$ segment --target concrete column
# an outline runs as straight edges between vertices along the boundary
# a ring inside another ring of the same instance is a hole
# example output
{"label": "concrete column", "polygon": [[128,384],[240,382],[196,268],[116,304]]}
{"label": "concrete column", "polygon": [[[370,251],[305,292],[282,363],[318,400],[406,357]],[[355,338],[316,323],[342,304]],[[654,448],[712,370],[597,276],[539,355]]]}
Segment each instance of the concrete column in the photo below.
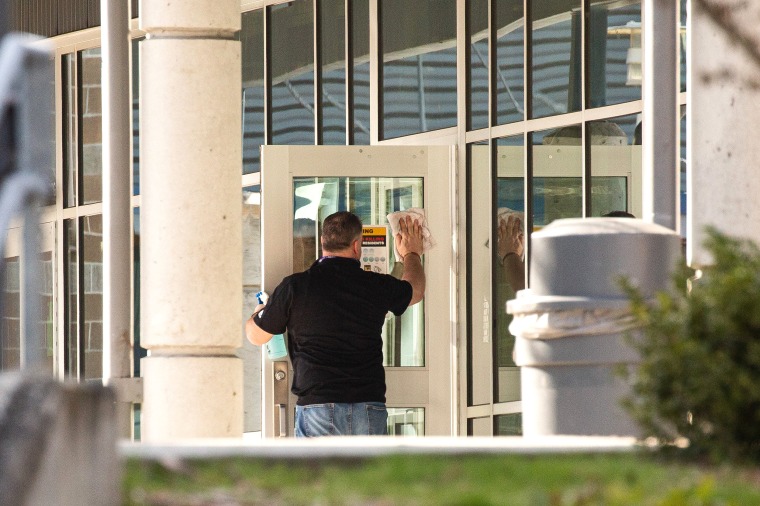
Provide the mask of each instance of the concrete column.
{"label": "concrete column", "polygon": [[144,384],[142,439],[152,441],[207,437],[240,437],[243,425],[243,363],[234,355],[241,342],[240,308],[242,304],[241,171],[240,45],[233,35],[241,28],[238,0],[193,0],[184,2],[141,2],[141,28],[148,34],[141,46],[141,150],[142,164],[141,257],[141,338],[150,355],[142,361]]}
{"label": "concrete column", "polygon": [[718,2],[714,0],[691,0],[689,36],[691,58],[689,87],[691,95],[687,113],[690,174],[688,192],[689,260],[691,264],[702,265],[711,261],[703,249],[704,227],[711,224],[728,234],[746,237],[760,242],[760,179],[757,175],[760,146],[758,141],[760,110],[760,42],[756,23],[760,15],[760,2]]}
{"label": "concrete column", "polygon": [[106,232],[103,238],[103,379],[105,385],[114,385],[119,393],[117,421],[119,425],[119,435],[128,438],[132,437],[132,402],[139,400],[125,398],[126,388],[119,388],[123,383],[132,381],[132,317],[130,309],[132,305],[131,254],[131,193],[130,177],[131,171],[131,138],[132,134],[130,94],[130,74],[129,3],[101,0],[102,51],[102,86],[103,206],[103,228]]}

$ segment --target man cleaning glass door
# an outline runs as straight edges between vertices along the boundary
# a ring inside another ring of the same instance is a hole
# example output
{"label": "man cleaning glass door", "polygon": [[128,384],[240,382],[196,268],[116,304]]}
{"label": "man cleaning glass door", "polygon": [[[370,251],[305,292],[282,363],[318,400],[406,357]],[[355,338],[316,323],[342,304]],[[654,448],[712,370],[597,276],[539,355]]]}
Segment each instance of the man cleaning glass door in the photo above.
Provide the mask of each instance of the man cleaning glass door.
{"label": "man cleaning glass door", "polygon": [[294,376],[291,390],[297,397],[295,436],[306,437],[333,435],[382,435],[387,433],[387,411],[385,405],[385,371],[383,367],[382,328],[388,311],[399,316],[410,306],[423,299],[425,287],[425,277],[421,259],[423,251],[422,225],[409,217],[400,220],[394,242],[404,268],[402,279],[361,269],[362,222],[353,212],[341,211],[327,217],[322,226],[321,241],[323,256],[306,271],[286,277],[275,290],[267,306],[260,304],[246,323],[246,335],[252,343],[260,345],[269,341],[273,335],[288,331],[288,341]]}

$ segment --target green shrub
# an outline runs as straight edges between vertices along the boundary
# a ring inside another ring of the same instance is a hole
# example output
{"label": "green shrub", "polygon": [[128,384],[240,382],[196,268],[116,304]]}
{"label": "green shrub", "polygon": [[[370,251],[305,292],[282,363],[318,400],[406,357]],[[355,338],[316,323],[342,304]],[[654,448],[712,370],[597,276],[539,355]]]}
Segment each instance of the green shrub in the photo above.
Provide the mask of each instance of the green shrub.
{"label": "green shrub", "polygon": [[641,364],[633,374],[633,391],[625,403],[646,434],[666,441],[681,437],[689,439],[689,451],[718,460],[733,459],[760,461],[760,249],[750,241],[728,237],[714,229],[709,229],[705,247],[712,255],[713,265],[695,273],[682,262],[673,278],[674,290],[659,294],[654,301],[644,299],[630,284],[624,283],[632,304],[635,319],[642,327],[642,335],[632,341],[641,354]]}

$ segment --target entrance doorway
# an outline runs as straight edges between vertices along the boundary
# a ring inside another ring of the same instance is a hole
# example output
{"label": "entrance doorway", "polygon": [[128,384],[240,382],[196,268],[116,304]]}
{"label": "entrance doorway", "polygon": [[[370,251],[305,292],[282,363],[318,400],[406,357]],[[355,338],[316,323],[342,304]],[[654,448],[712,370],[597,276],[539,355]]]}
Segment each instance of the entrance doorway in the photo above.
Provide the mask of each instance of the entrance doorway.
{"label": "entrance doorway", "polygon": [[[365,267],[394,274],[400,267],[395,264],[388,214],[412,208],[424,208],[431,234],[438,244],[423,257],[427,283],[425,301],[410,308],[400,317],[388,317],[382,331],[389,417],[389,433],[397,435],[457,435],[456,360],[456,249],[454,240],[456,219],[455,182],[455,148],[448,146],[262,146],[261,182],[262,286],[269,294],[286,275],[304,270],[319,257],[320,223],[332,212],[345,210],[358,214],[375,239],[384,235],[386,240],[368,241],[363,260]],[[287,359],[269,360],[264,352],[262,371],[262,429],[264,437],[292,437],[295,399],[290,393],[291,370]]]}

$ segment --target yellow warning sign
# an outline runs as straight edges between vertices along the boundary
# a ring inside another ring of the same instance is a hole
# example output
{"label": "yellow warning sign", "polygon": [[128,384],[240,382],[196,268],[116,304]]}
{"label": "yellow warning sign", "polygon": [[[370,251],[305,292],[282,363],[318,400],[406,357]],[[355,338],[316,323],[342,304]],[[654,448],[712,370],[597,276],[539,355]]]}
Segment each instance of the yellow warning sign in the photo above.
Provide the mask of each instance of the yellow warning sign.
{"label": "yellow warning sign", "polygon": [[362,232],[362,236],[370,236],[381,235],[385,236],[387,232],[387,227],[383,226],[364,226]]}
{"label": "yellow warning sign", "polygon": [[372,225],[363,227],[361,244],[362,250],[361,264],[363,269],[369,271],[386,274],[388,271],[388,241],[387,237],[388,227]]}

